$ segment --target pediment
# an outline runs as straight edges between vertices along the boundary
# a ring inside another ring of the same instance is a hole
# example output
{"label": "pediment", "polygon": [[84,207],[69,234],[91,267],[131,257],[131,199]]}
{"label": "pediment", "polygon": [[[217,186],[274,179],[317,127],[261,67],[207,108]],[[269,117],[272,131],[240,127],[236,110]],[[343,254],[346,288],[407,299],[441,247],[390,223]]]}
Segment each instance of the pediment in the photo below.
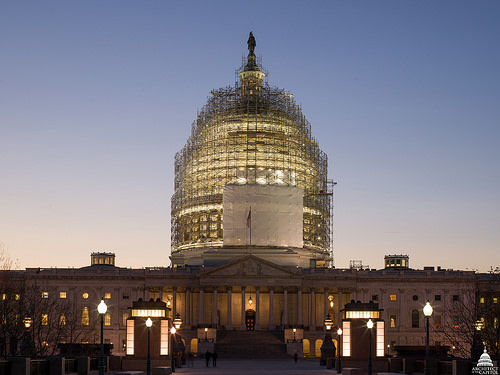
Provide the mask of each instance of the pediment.
{"label": "pediment", "polygon": [[229,263],[203,273],[200,277],[204,278],[221,277],[268,277],[279,278],[297,276],[295,273],[280,266],[273,263],[252,255],[247,255]]}

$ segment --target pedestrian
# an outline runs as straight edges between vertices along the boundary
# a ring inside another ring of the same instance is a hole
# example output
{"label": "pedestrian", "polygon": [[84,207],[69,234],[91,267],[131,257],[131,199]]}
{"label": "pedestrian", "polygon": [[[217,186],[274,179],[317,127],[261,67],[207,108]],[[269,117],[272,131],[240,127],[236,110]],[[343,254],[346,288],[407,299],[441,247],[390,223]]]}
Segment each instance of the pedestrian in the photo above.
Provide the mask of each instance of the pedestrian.
{"label": "pedestrian", "polygon": [[212,359],[213,367],[216,367],[216,361],[218,356],[216,352],[214,350],[214,353],[212,353]]}
{"label": "pedestrian", "polygon": [[210,357],[211,357],[211,353],[207,350],[205,354],[206,366],[207,367],[209,367]]}
{"label": "pedestrian", "polygon": [[298,354],[299,353],[295,352],[294,357],[294,362],[297,363],[298,359]]}

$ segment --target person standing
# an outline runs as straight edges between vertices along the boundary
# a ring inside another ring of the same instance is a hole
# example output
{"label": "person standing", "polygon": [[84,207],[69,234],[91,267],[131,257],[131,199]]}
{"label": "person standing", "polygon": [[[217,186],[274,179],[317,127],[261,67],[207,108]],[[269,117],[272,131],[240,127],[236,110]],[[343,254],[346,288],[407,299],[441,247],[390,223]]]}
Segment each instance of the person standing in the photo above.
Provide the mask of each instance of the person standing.
{"label": "person standing", "polygon": [[213,367],[216,367],[216,361],[218,356],[216,352],[214,350],[214,353],[212,353],[212,359]]}
{"label": "person standing", "polygon": [[211,353],[207,350],[205,354],[206,366],[207,367],[209,367],[210,357],[211,357]]}

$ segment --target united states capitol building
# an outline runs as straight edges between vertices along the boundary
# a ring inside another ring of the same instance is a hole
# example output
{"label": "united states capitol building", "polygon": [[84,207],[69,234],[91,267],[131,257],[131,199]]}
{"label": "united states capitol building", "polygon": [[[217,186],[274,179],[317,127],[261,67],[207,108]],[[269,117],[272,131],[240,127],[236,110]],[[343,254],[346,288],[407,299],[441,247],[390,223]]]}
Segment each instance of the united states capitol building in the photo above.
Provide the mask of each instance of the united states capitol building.
{"label": "united states capitol building", "polygon": [[[317,357],[325,336],[324,321],[329,316],[334,326],[343,328],[341,354],[347,357],[355,352],[350,335],[357,319],[374,318],[377,322],[376,356],[394,355],[396,345],[425,346],[425,320],[422,309],[428,300],[432,306],[431,329],[431,345],[450,347],[450,353],[459,356],[461,350],[469,351],[472,344],[459,333],[467,324],[498,325],[498,317],[471,316],[471,323],[459,318],[458,313],[481,305],[495,307],[500,297],[500,279],[498,274],[455,270],[434,266],[413,270],[407,254],[385,254],[384,269],[371,269],[355,263],[345,269],[333,268],[333,192],[335,183],[327,175],[327,157],[312,134],[311,126],[289,92],[269,85],[266,71],[254,52],[256,44],[252,34],[248,41],[248,56],[236,73],[235,86],[213,90],[192,126],[191,134],[185,145],[175,156],[175,191],[172,197],[171,265],[136,269],[131,265],[121,266],[114,252],[92,252],[89,266],[81,268],[32,268],[4,273],[21,295],[31,285],[36,285],[41,300],[70,304],[78,323],[93,333],[77,340],[98,343],[97,306],[102,298],[108,306],[104,322],[105,342],[113,344],[113,355],[127,355],[127,322],[133,301],[154,299],[165,303],[170,317],[181,316],[183,324],[181,332],[187,351],[198,352],[202,343],[210,343],[214,350],[229,356],[233,338],[244,333],[247,341],[257,344],[277,343],[270,352],[289,342],[299,342],[298,348],[304,356]],[[62,325],[61,314],[40,312],[32,320],[55,320]],[[61,335],[47,346],[76,340]],[[338,345],[339,336],[333,334],[334,344]]]}

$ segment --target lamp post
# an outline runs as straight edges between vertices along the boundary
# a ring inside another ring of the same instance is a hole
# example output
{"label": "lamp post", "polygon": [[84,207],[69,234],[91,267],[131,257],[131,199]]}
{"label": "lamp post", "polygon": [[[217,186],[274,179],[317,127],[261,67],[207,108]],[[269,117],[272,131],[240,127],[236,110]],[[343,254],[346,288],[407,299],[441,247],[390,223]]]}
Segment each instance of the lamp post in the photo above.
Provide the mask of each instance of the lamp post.
{"label": "lamp post", "polygon": [[296,342],[296,328],[293,328],[293,342]]}
{"label": "lamp post", "polygon": [[[177,330],[180,329],[181,325],[182,325],[182,321],[179,313],[177,313],[175,318],[172,322],[173,326],[171,329],[171,364],[172,372],[175,372],[175,357],[174,359],[175,353],[175,335]],[[208,328],[205,328],[205,332],[207,332]]]}
{"label": "lamp post", "polygon": [[205,336],[205,342],[209,341],[208,340],[207,336],[208,330],[208,328],[206,327],[204,328]]}
{"label": "lamp post", "polygon": [[337,331],[338,339],[338,360],[337,369],[337,373],[341,373],[342,372],[341,363],[341,343],[342,329],[339,327]]}
{"label": "lamp post", "polygon": [[177,328],[173,327],[171,329],[171,366],[172,372],[175,372],[175,360],[174,356],[175,350],[174,351],[175,341],[175,337],[176,329]]}
{"label": "lamp post", "polygon": [[102,299],[97,308],[100,315],[101,333],[100,352],[98,368],[99,372],[99,375],[104,375],[105,371],[104,350],[103,334],[104,316],[105,315],[107,310],[107,306],[103,299]]}
{"label": "lamp post", "polygon": [[325,331],[325,336],[324,341],[320,349],[321,350],[320,365],[327,365],[327,358],[334,358],[334,352],[335,348],[332,339],[331,334],[331,330],[333,326],[333,322],[330,317],[328,313],[324,321]]}
{"label": "lamp post", "polygon": [[367,327],[369,330],[369,348],[368,367],[368,375],[372,375],[372,329],[374,325],[372,320],[370,318],[367,323]]}
{"label": "lamp post", "polygon": [[433,310],[432,306],[430,304],[428,300],[427,302],[423,309],[423,312],[426,319],[426,347],[424,365],[424,375],[429,375],[430,373],[430,369],[428,365],[429,359],[429,318],[431,317]]}
{"label": "lamp post", "polygon": [[150,342],[150,329],[152,325],[152,321],[150,317],[148,317],[146,321],[146,325],[148,330],[148,343],[147,362],[147,375],[151,375],[151,361]]}

